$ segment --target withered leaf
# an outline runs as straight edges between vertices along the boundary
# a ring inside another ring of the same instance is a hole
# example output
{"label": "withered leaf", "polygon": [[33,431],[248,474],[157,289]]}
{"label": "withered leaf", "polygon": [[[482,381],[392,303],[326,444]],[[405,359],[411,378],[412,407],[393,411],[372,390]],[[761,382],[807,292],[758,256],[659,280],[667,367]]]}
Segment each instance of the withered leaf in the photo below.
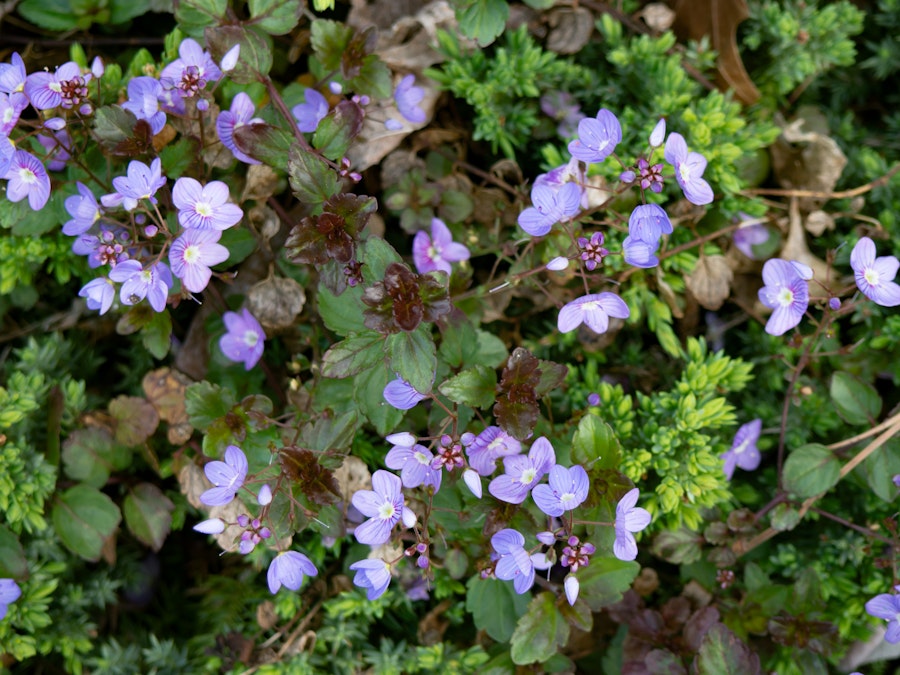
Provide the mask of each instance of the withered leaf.
{"label": "withered leaf", "polygon": [[248,310],[258,319],[267,335],[271,336],[272,332],[283,330],[293,325],[305,306],[306,298],[304,289],[299,283],[288,277],[272,277],[256,283],[248,292]]}
{"label": "withered leaf", "polygon": [[155,432],[159,422],[159,417],[155,408],[145,399],[137,397],[120,396],[110,402],[108,407],[110,414],[117,420],[115,435],[117,441],[128,447],[134,447],[143,443]]}
{"label": "withered leaf", "polygon": [[168,422],[169,426],[167,434],[169,442],[175,445],[182,445],[188,441],[193,431],[185,406],[185,389],[193,381],[181,372],[165,367],[147,373],[143,378],[142,385],[147,398],[156,410],[161,420]]}
{"label": "withered leaf", "polygon": [[340,486],[334,476],[333,472],[323,467],[318,461],[317,455],[309,450],[295,446],[286,446],[280,451],[279,458],[283,470],[299,487],[302,493],[315,503],[322,505],[334,503],[342,497]]}
{"label": "withered leaf", "polygon": [[540,361],[524,348],[519,347],[515,349],[508,359],[501,376],[498,390],[500,394],[493,410],[499,426],[505,431],[518,440],[525,440],[530,436],[539,417],[539,409],[536,389],[541,382]]}
{"label": "withered leaf", "polygon": [[733,273],[724,256],[718,255],[705,256],[699,260],[693,272],[685,278],[686,286],[703,307],[710,310],[718,310],[730,294],[730,288],[733,277]]}

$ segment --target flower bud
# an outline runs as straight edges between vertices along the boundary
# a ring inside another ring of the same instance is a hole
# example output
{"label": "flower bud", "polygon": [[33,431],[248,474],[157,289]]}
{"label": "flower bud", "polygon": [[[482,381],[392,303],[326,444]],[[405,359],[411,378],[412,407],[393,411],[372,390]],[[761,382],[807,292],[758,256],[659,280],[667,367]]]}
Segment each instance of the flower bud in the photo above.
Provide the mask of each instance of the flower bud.
{"label": "flower bud", "polygon": [[663,145],[665,139],[666,127],[666,122],[663,117],[656,125],[650,135],[649,140],[651,147],[655,148]]}
{"label": "flower bud", "polygon": [[58,117],[47,119],[44,123],[45,128],[55,131],[63,130],[66,126],[66,122],[64,118]]}
{"label": "flower bud", "polygon": [[97,55],[93,60],[91,66],[91,72],[94,78],[98,79],[102,77],[105,72],[105,65],[102,59]]}
{"label": "flower bud", "polygon": [[258,503],[262,506],[265,506],[271,503],[273,497],[271,489],[268,484],[264,484],[260,489],[257,498]]}
{"label": "flower bud", "polygon": [[233,70],[237,64],[239,58],[241,45],[238,43],[231,48],[223,57],[220,64],[220,68],[223,72],[227,72]]}
{"label": "flower bud", "polygon": [[560,271],[564,270],[568,267],[569,263],[568,258],[560,256],[561,257],[556,257],[546,264],[546,268],[553,271]]}
{"label": "flower bud", "polygon": [[555,533],[548,531],[544,531],[536,534],[538,541],[545,545],[550,546],[554,545],[556,538]]}
{"label": "flower bud", "polygon": [[565,578],[564,585],[566,597],[570,605],[574,605],[578,597],[580,586],[578,579],[574,575],[570,574]]}
{"label": "flower bud", "polygon": [[341,83],[335,81],[331,81],[328,85],[329,89],[333,94],[338,95],[343,92],[343,87]]}
{"label": "flower bud", "polygon": [[475,496],[480,499],[482,496],[482,485],[480,477],[478,473],[472,469],[466,469],[463,474],[463,478],[466,485]]}
{"label": "flower bud", "polygon": [[840,299],[836,297],[830,298],[828,303],[831,310],[836,311],[841,307],[841,303]]}
{"label": "flower bud", "polygon": [[194,526],[193,529],[198,532],[206,534],[218,534],[224,531],[226,525],[220,518],[213,518],[201,522]]}

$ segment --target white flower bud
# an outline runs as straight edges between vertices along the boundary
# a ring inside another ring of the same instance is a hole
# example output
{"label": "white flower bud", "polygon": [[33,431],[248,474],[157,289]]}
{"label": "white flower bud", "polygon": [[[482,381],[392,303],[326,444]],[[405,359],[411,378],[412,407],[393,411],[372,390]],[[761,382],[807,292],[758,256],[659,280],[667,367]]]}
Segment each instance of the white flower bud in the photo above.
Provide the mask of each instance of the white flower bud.
{"label": "white flower bud", "polygon": [[260,489],[257,498],[258,503],[262,506],[265,506],[271,503],[273,498],[272,492],[270,487],[268,484],[264,484]]}
{"label": "white flower bud", "polygon": [[224,531],[225,527],[225,523],[219,518],[213,518],[201,522],[194,526],[193,529],[198,532],[206,534],[218,534]]}
{"label": "white flower bud", "polygon": [[553,271],[560,271],[564,270],[568,267],[569,263],[568,258],[560,256],[553,259],[546,264],[546,268]]}
{"label": "white flower bud", "polygon": [[223,57],[220,64],[220,68],[223,72],[227,72],[233,70],[237,64],[239,58],[241,45],[238,43],[231,48]]}
{"label": "white flower bud", "polygon": [[478,473],[472,469],[466,469],[463,474],[463,479],[466,485],[475,496],[480,499],[483,493],[481,479]]}
{"label": "white flower bud", "polygon": [[664,142],[666,130],[666,123],[663,117],[654,128],[649,138],[650,145],[654,148],[662,146]]}
{"label": "white flower bud", "polygon": [[570,605],[574,605],[577,599],[580,587],[578,579],[574,575],[570,574],[565,578],[564,585],[566,597]]}

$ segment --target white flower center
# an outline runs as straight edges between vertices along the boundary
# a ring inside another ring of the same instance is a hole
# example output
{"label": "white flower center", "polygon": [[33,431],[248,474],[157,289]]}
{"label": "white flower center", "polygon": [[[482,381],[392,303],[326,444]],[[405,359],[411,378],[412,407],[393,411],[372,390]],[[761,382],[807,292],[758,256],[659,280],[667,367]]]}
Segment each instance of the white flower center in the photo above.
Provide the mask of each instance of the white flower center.
{"label": "white flower center", "polygon": [[141,270],[140,275],[141,281],[145,283],[145,284],[149,284],[153,281],[153,277],[152,273],[148,270]]}
{"label": "white flower center", "polygon": [[9,107],[4,111],[3,118],[3,123],[8,124],[12,120],[14,112],[13,108]]}
{"label": "white flower center", "polygon": [[745,440],[733,450],[733,453],[737,455],[742,454],[748,448],[750,444],[750,439]]}
{"label": "white flower center", "polygon": [[880,281],[880,274],[875,270],[871,268],[867,268],[864,272],[864,277],[867,282],[872,286],[878,286]]}
{"label": "white flower center", "polygon": [[686,163],[682,163],[679,167],[678,171],[683,181],[687,183],[691,181],[691,175],[689,167]]}
{"label": "white flower center", "polygon": [[36,176],[32,170],[26,167],[23,167],[18,170],[18,174],[20,179],[23,183],[31,185],[37,183],[38,181]]}
{"label": "white flower center", "polygon": [[570,492],[565,492],[560,497],[560,502],[563,504],[567,504],[575,499],[575,494]]}
{"label": "white flower center", "polygon": [[48,88],[56,93],[60,93],[62,92],[62,88],[60,83],[56,82],[51,82],[48,86]]}
{"label": "white flower center", "polygon": [[392,518],[395,514],[396,510],[393,504],[389,502],[384,502],[379,508],[378,514],[381,519],[388,520]]}
{"label": "white flower center", "polygon": [[782,307],[786,307],[791,305],[794,301],[794,294],[792,290],[784,286],[779,292],[777,297],[777,301]]}
{"label": "white flower center", "polygon": [[531,468],[522,472],[520,479],[519,479],[522,484],[530,484],[534,480],[536,473],[536,469]]}
{"label": "white flower center", "polygon": [[183,259],[185,263],[190,264],[195,264],[199,261],[200,255],[200,250],[198,246],[194,245],[189,245],[191,246],[186,247],[183,254]]}
{"label": "white flower center", "polygon": [[423,465],[430,466],[431,460],[429,460],[427,456],[420,451],[416,451],[413,456],[419,463]]}
{"label": "white flower center", "polygon": [[244,332],[244,334],[242,339],[245,345],[250,348],[255,347],[259,340],[259,336],[257,332],[250,330]]}
{"label": "white flower center", "polygon": [[195,206],[195,210],[197,214],[203,217],[208,218],[213,215],[213,209],[211,205],[207,202],[198,201]]}
{"label": "white flower center", "polygon": [[440,249],[433,245],[428,248],[427,255],[432,260],[439,258],[441,253]]}

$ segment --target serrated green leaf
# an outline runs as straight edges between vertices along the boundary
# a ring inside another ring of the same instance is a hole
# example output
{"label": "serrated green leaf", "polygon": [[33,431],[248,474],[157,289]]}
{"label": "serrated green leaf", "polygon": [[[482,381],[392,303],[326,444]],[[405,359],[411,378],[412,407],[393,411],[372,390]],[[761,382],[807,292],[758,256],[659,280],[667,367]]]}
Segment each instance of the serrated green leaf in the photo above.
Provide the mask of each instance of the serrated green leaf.
{"label": "serrated green leaf", "polygon": [[9,579],[7,578],[20,579],[25,577],[27,573],[27,562],[24,551],[16,536],[8,529],[4,526],[0,524],[0,578]]}
{"label": "serrated green leaf", "polygon": [[553,656],[566,642],[569,636],[569,626],[556,606],[557,596],[548,592],[542,592],[531,601],[525,614],[521,617],[511,638],[511,654],[513,662],[519,665],[544,662]]}
{"label": "serrated green leaf", "polygon": [[593,557],[587,567],[578,571],[578,577],[580,585],[579,599],[584,601],[592,611],[599,611],[605,607],[618,602],[630,587],[640,570],[640,565],[632,561],[623,561],[611,556],[605,557]]}
{"label": "serrated green leaf", "polygon": [[242,125],[235,129],[233,138],[236,146],[240,151],[271,167],[282,169],[287,166],[290,148],[298,141],[291,134],[284,130],[267,124],[258,123]]}
{"label": "serrated green leaf", "polygon": [[878,497],[889,503],[895,500],[898,494],[898,487],[893,481],[893,477],[900,474],[900,440],[894,438],[885,443],[882,447],[877,449],[865,462],[865,471],[869,486]]}
{"label": "serrated green leaf", "polygon": [[104,486],[112,472],[126,468],[130,463],[132,456],[131,449],[117,443],[107,430],[97,427],[76,430],[70,433],[63,444],[62,459],[65,472],[71,479],[99,488]]}
{"label": "serrated green leaf", "polygon": [[346,153],[351,143],[361,131],[363,119],[362,110],[358,104],[349,100],[343,100],[331,110],[320,122],[313,136],[313,146],[325,157],[334,161],[340,160]]}
{"label": "serrated green leaf", "polygon": [[299,0],[249,0],[248,4],[251,16],[251,21],[267,33],[271,35],[283,35],[289,33],[299,22],[303,8]]}
{"label": "serrated green leaf", "polygon": [[319,314],[327,328],[341,336],[347,336],[353,333],[360,334],[369,332],[363,322],[363,312],[365,308],[361,300],[363,288],[359,286],[347,289],[339,296],[334,295],[324,284],[320,282],[317,295],[317,307]]}
{"label": "serrated green leaf", "polygon": [[198,430],[205,432],[213,422],[226,415],[235,406],[235,398],[233,392],[206,381],[201,381],[188,386],[185,391],[185,407],[191,425]]}
{"label": "serrated green leaf", "polygon": [[801,519],[799,511],[795,508],[787,504],[779,504],[770,512],[770,521],[772,528],[778,531],[788,531],[794,529],[799,523]]}
{"label": "serrated green leaf", "polygon": [[506,0],[473,0],[467,7],[457,14],[460,28],[464,35],[475,40],[483,47],[493,42],[504,30],[509,14],[509,7]]}
{"label": "serrated green leaf", "polygon": [[141,328],[141,341],[144,346],[155,358],[160,359],[164,358],[169,352],[171,345],[172,324],[170,314],[166,308],[163,312],[153,312],[151,319]]}
{"label": "serrated green leaf", "polygon": [[783,471],[783,480],[784,488],[789,492],[802,499],[814,496],[825,492],[835,485],[840,477],[840,463],[837,457],[827,448],[820,444],[813,443],[802,446],[791,452],[784,464]]}
{"label": "serrated green leaf", "polygon": [[874,425],[882,407],[882,401],[874,387],[843,371],[833,373],[830,386],[830,396],[836,407],[838,413],[847,423],[855,425]]}
{"label": "serrated green leaf", "polygon": [[157,486],[149,483],[140,483],[133,488],[124,499],[123,506],[123,513],[127,527],[136,538],[156,552],[160,550],[171,527],[174,505]]}
{"label": "serrated green leaf", "polygon": [[382,99],[390,97],[392,93],[392,82],[390,69],[377,55],[371,54],[364,58],[357,75],[348,81],[348,87],[353,91],[370,97],[374,99]]}
{"label": "serrated green leaf", "polygon": [[318,213],[321,209],[322,203],[334,195],[341,192],[341,184],[334,170],[319,156],[295,144],[289,150],[288,169],[291,187],[296,198],[302,203],[313,207],[313,212]]}
{"label": "serrated green leaf", "polygon": [[247,27],[243,25],[221,25],[205,29],[205,36],[209,45],[211,56],[219,63],[226,53],[236,45],[240,45],[240,57],[234,69],[228,73],[229,79],[238,84],[249,84],[260,81],[268,75],[273,63],[273,46],[271,38],[254,27]]}
{"label": "serrated green leaf", "polygon": [[100,142],[106,149],[111,150],[120,143],[131,137],[137,119],[133,114],[117,105],[103,106],[95,111],[93,131]]}
{"label": "serrated green leaf", "polygon": [[572,455],[572,461],[578,464],[607,469],[616,469],[619,464],[620,446],[617,438],[611,426],[594,414],[587,414],[581,420],[573,438]]}
{"label": "serrated green leaf", "polygon": [[358,414],[354,409],[335,418],[319,418],[315,422],[307,424],[301,429],[300,442],[303,447],[313,451],[322,452],[349,448],[360,424],[360,419]]}
{"label": "serrated green leaf", "polygon": [[497,375],[494,370],[485,366],[477,366],[464,370],[455,376],[447,380],[440,386],[439,390],[452,401],[477,408],[485,408],[491,406],[496,398]]}
{"label": "serrated green leaf", "polygon": [[760,671],[760,664],[759,657],[749,649],[745,643],[721,623],[716,623],[705,634],[694,662],[692,671],[700,675],[757,675]]}
{"label": "serrated green leaf", "polygon": [[471,613],[477,629],[485,631],[494,640],[501,643],[508,642],[512,636],[518,620],[527,610],[530,596],[516,593],[511,582],[494,579],[482,579],[477,576],[472,576],[467,583],[466,610]]}
{"label": "serrated green leaf", "polygon": [[355,375],[384,360],[384,336],[373,331],[364,331],[360,333],[352,333],[345,339],[333,345],[323,356],[322,374],[326,377],[339,379]]}
{"label": "serrated green leaf", "polygon": [[360,260],[363,264],[362,274],[365,284],[370,285],[383,280],[389,264],[402,262],[402,258],[392,246],[380,237],[370,236],[360,247]]}
{"label": "serrated green leaf", "polygon": [[176,180],[182,176],[191,165],[199,157],[200,147],[196,138],[190,137],[182,137],[177,141],[164,147],[160,153],[163,174],[170,180]]}
{"label": "serrated green leaf", "polygon": [[353,28],[333,20],[317,19],[312,22],[311,28],[310,41],[316,56],[326,71],[336,70],[340,68],[342,57],[346,48],[353,36]]}
{"label": "serrated green leaf", "polygon": [[[383,396],[384,389],[388,382],[394,379],[393,373],[383,363],[379,363],[369,369],[363,371],[354,377],[353,397],[360,410],[375,427],[378,434],[384,436],[392,432],[400,422],[405,412],[387,404]],[[383,358],[383,351],[379,354]]]}
{"label": "serrated green leaf", "polygon": [[198,38],[202,37],[204,28],[216,24],[225,19],[229,0],[175,0],[175,17],[181,30],[193,37]]}
{"label": "serrated green leaf", "polygon": [[99,560],[104,542],[114,533],[121,520],[121,515],[118,508],[107,495],[92,487],[82,484],[71,488],[60,495],[54,504],[52,512],[52,521],[57,535],[64,546],[77,555],[89,561]]}
{"label": "serrated green leaf", "polygon": [[385,349],[389,356],[391,369],[397,373],[417,391],[422,394],[431,393],[437,366],[436,346],[430,332],[430,327],[422,324],[415,331],[398,333],[389,336],[385,343]]}

